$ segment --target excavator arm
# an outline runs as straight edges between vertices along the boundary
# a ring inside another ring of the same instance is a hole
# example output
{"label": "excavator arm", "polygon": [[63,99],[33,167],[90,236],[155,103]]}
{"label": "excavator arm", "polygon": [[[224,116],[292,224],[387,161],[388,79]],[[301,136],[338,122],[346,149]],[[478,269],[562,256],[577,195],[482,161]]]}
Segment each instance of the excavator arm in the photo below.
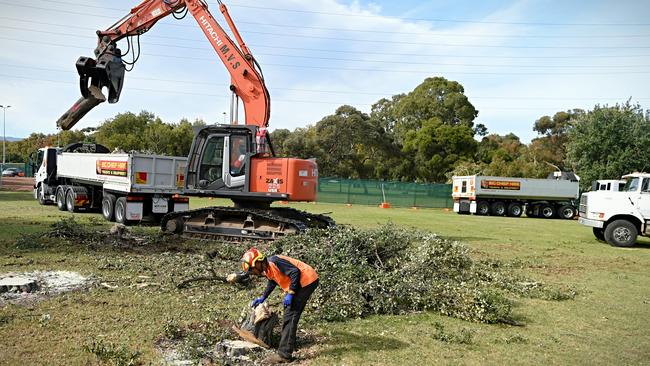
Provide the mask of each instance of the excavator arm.
{"label": "excavator arm", "polygon": [[[133,62],[124,61],[122,52],[117,46],[118,41],[128,37],[138,37],[148,31],[161,19],[171,14],[175,16],[188,12],[193,16],[201,29],[231,76],[231,84],[230,88],[237,100],[241,98],[244,108],[246,125],[254,125],[258,127],[258,138],[269,138],[266,130],[270,115],[270,97],[260,70],[250,51],[243,41],[232,20],[225,5],[218,0],[220,9],[237,41],[236,45],[214,18],[204,0],[145,0],[128,14],[106,30],[97,32],[98,44],[94,52],[94,57],[80,57],[76,64],[80,79],[81,98],[56,122],[63,130],[69,130],[90,110],[106,100],[110,103],[115,103],[119,100],[127,67],[132,65],[137,59],[134,41],[129,40],[127,53],[134,52]],[[105,88],[108,92],[108,98],[102,93]]]}

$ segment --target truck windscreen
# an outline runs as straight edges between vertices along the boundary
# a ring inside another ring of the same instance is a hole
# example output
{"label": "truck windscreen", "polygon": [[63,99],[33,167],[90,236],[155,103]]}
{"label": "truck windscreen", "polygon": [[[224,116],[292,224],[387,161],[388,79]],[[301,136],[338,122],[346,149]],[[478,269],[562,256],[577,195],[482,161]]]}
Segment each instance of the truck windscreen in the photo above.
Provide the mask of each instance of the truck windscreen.
{"label": "truck windscreen", "polygon": [[623,189],[623,191],[630,192],[638,191],[637,190],[639,186],[639,182],[640,178],[636,177],[631,177],[633,178],[628,178]]}

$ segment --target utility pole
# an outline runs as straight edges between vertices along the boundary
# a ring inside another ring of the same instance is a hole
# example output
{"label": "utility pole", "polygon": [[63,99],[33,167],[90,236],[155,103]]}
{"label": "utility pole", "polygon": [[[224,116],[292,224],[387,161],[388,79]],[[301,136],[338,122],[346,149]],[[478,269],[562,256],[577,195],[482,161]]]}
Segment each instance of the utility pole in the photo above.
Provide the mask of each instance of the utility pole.
{"label": "utility pole", "polygon": [[0,170],[0,187],[2,187],[2,176],[1,172],[4,171],[5,167],[6,159],[6,109],[10,108],[11,106],[10,105],[4,106],[5,105],[0,105],[0,106],[3,110],[3,150],[2,167]]}

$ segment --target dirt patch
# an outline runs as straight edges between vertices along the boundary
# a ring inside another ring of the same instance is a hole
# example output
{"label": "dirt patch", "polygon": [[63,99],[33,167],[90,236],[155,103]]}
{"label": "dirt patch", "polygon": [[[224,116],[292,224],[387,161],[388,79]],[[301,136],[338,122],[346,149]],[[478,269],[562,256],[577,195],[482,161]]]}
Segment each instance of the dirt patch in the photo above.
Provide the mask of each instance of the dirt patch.
{"label": "dirt patch", "polygon": [[12,191],[29,192],[33,191],[34,182],[34,178],[26,177],[2,177],[2,186],[1,190]]}
{"label": "dirt patch", "polygon": [[[33,271],[35,272],[12,273],[0,274],[0,282],[7,285],[1,287],[5,290],[0,294],[0,307],[9,303],[19,305],[29,305],[53,296],[66,292],[85,288],[91,284],[92,280],[75,272],[65,271]],[[25,285],[17,286],[13,285],[23,283],[32,283],[35,285]]]}

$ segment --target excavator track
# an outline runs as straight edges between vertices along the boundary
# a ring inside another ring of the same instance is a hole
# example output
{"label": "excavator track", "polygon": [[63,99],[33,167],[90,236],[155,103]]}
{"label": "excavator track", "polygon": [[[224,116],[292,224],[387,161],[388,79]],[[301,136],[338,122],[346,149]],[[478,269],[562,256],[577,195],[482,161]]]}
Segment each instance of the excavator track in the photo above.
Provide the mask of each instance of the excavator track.
{"label": "excavator track", "polygon": [[281,208],[259,209],[228,207],[209,207],[193,210],[170,213],[164,216],[161,222],[161,228],[163,232],[180,234],[185,237],[207,239],[244,240],[274,240],[286,235],[301,232],[311,228],[325,228],[335,226],[334,221],[326,215],[314,214],[290,208]]}

